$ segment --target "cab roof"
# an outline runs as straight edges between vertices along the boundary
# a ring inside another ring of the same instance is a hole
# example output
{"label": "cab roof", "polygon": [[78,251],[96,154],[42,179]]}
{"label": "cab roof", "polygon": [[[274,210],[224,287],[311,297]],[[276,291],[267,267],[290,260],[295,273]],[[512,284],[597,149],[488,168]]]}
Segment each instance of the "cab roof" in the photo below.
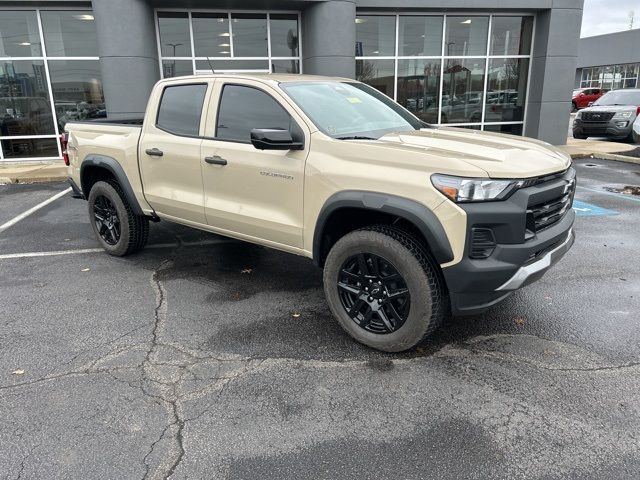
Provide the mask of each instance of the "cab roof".
{"label": "cab roof", "polygon": [[163,79],[167,81],[173,81],[177,79],[196,80],[224,78],[249,79],[275,83],[302,82],[325,82],[329,81],[338,82],[342,82],[347,81],[352,82],[355,80],[347,78],[300,74],[266,73],[212,73],[214,74],[194,75],[174,77]]}

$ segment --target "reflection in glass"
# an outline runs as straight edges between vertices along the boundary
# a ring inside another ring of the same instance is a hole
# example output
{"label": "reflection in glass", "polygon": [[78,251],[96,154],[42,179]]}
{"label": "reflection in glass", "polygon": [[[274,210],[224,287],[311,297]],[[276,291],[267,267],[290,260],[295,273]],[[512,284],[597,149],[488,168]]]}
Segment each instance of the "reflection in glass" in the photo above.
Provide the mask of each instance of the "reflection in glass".
{"label": "reflection in glass", "polygon": [[98,60],[49,60],[49,69],[55,108],[60,131],[68,121],[93,119],[106,117],[106,113],[102,85],[100,66]]}
{"label": "reflection in glass", "polygon": [[176,12],[160,12],[158,15],[158,25],[161,47],[161,54],[165,57],[178,57],[191,56],[190,38],[188,14]]}
{"label": "reflection in glass", "polygon": [[487,40],[489,17],[467,16],[462,17],[458,16],[448,16],[447,20],[445,46],[445,55],[450,56],[476,56],[485,55],[487,51]]}
{"label": "reflection in glass", "polygon": [[19,57],[42,56],[37,19],[35,11],[11,11],[3,10],[0,15],[0,57]]}
{"label": "reflection in glass", "polygon": [[193,75],[193,66],[191,60],[163,60],[162,63],[163,74],[163,78],[168,78],[180,76]]}
{"label": "reflection in glass", "polygon": [[3,61],[0,65],[0,136],[36,135],[55,134],[53,117],[50,104],[44,63],[40,60],[34,61]]}
{"label": "reflection in glass", "polygon": [[358,16],[355,21],[356,23],[356,56],[390,56],[395,55],[395,30],[396,16]]}
{"label": "reflection in glass", "polygon": [[489,132],[493,132],[509,134],[513,135],[522,136],[523,132],[523,124],[511,124],[503,125],[497,124],[499,125],[485,125],[484,130]]}
{"label": "reflection in glass", "polygon": [[270,21],[271,56],[280,57],[298,56],[298,41],[299,37],[298,30],[298,19],[297,15],[285,14],[270,14]]}
{"label": "reflection in glass", "polygon": [[98,56],[97,40],[94,17],[91,11],[68,11],[42,10],[41,17],[47,56]]}
{"label": "reflection in glass", "polygon": [[5,159],[29,158],[52,157],[59,157],[58,146],[58,142],[56,138],[37,139],[38,138],[29,138],[27,139],[4,139],[1,141],[3,154]]}
{"label": "reflection in glass", "polygon": [[523,121],[528,77],[529,59],[522,59],[510,58],[508,59],[491,59],[489,66],[489,74],[486,98],[485,122]]}
{"label": "reflection in glass", "polygon": [[370,85],[393,99],[394,93],[394,89],[395,67],[394,60],[356,60],[356,78],[357,80]]}
{"label": "reflection in glass", "polygon": [[206,60],[196,60],[196,71],[211,71],[211,65],[216,72],[225,71],[231,72],[238,71],[247,71],[247,70],[268,72],[269,68],[268,59],[260,60],[233,60],[231,59],[227,60],[211,60],[210,63]]}
{"label": "reflection in glass", "polygon": [[399,37],[398,56],[440,56],[442,53],[442,39],[443,17],[431,16],[400,16],[399,21]]}
{"label": "reflection in glass", "polygon": [[491,43],[490,52],[491,55],[528,55],[531,50],[531,44],[533,29],[533,17],[512,17],[494,16],[492,23]]}
{"label": "reflection in glass", "polygon": [[290,73],[295,74],[299,73],[299,60],[271,60],[271,73]]}
{"label": "reflection in glass", "polygon": [[397,102],[412,112],[422,120],[429,123],[438,123],[440,78],[440,72],[441,64],[440,60],[398,60]]}
{"label": "reflection in glass", "polygon": [[232,14],[232,25],[234,56],[239,57],[266,57],[268,54],[267,22],[265,14]]}
{"label": "reflection in glass", "polygon": [[204,57],[226,57],[231,55],[231,49],[229,29],[229,23],[227,14],[209,13],[192,13],[192,22],[195,56]]}
{"label": "reflection in glass", "polygon": [[485,64],[485,59],[446,59],[443,76],[442,114],[441,123],[474,123],[481,122],[482,116],[482,100],[484,88]]}

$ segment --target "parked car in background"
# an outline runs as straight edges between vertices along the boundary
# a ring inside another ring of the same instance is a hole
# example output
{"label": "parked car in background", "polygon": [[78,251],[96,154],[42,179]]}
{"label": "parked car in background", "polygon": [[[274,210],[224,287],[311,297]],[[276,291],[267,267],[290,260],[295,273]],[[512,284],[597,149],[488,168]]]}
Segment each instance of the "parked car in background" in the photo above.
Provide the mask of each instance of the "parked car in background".
{"label": "parked car in background", "polygon": [[640,111],[640,89],[622,89],[609,92],[596,101],[593,105],[578,112],[573,125],[573,137],[577,139],[585,139],[590,136],[605,137],[620,140],[633,140],[633,125]]}
{"label": "parked car in background", "polygon": [[577,110],[589,107],[591,103],[596,101],[600,98],[607,93],[607,90],[599,88],[581,88],[573,91],[572,102],[572,112],[579,111]]}

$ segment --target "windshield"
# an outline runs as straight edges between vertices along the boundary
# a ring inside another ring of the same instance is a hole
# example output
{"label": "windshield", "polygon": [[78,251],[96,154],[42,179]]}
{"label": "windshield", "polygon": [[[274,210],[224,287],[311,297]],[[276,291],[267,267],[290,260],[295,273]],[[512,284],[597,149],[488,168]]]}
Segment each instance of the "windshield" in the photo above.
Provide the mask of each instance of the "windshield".
{"label": "windshield", "polygon": [[383,94],[365,84],[333,81],[325,82],[300,82],[284,83],[280,85],[288,95],[309,117],[320,130],[331,137],[340,139],[369,138],[377,139],[388,133],[420,129],[426,125]]}
{"label": "windshield", "polygon": [[600,106],[626,105],[633,106],[640,106],[640,90],[618,90],[609,92],[596,101],[593,105]]}

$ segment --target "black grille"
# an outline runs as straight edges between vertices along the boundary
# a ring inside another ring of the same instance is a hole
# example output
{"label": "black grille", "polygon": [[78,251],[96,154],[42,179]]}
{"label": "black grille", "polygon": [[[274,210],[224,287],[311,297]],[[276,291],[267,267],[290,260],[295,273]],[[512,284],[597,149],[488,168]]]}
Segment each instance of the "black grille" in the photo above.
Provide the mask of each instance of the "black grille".
{"label": "black grille", "polygon": [[607,122],[611,120],[615,114],[615,112],[584,112],[582,115],[582,120],[586,122]]}
{"label": "black grille", "polygon": [[538,232],[553,225],[562,219],[569,209],[571,208],[576,185],[575,177],[567,180],[567,184],[559,196],[539,204],[529,206],[527,213],[527,229],[533,232]]}
{"label": "black grille", "polygon": [[478,259],[485,259],[490,257],[496,247],[496,242],[492,230],[485,228],[472,228],[472,238],[471,249],[469,254],[471,258]]}

